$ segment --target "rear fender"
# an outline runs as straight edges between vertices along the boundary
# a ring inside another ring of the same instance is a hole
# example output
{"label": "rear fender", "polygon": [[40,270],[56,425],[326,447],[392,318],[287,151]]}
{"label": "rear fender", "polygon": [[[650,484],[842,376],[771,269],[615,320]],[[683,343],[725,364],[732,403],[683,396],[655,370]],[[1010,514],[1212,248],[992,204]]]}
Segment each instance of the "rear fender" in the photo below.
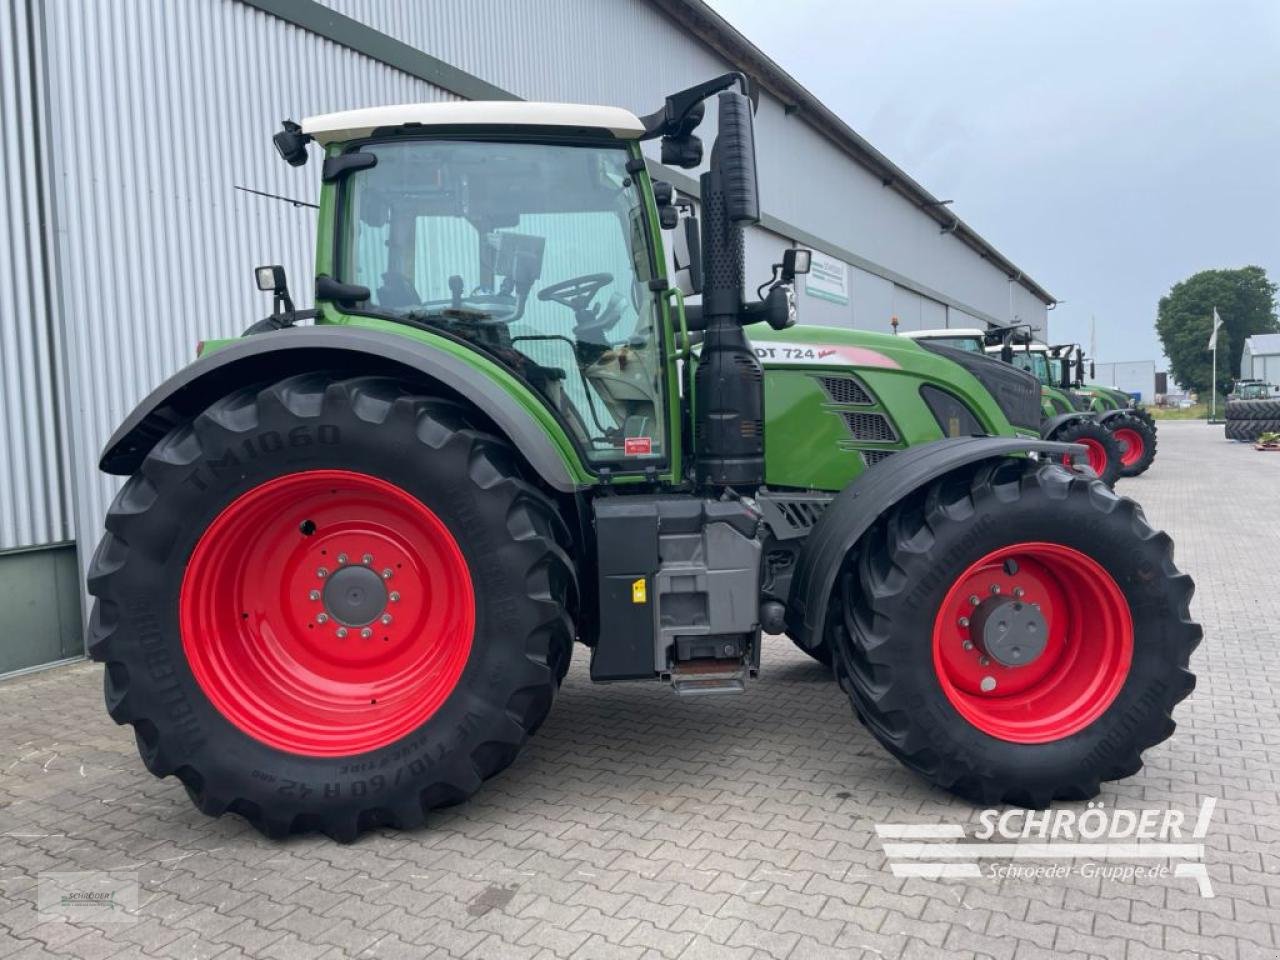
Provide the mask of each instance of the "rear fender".
{"label": "rear fender", "polygon": [[1047,440],[1056,434],[1065,424],[1082,419],[1095,420],[1097,415],[1091,412],[1076,411],[1068,413],[1058,414],[1043,421],[1040,428],[1040,434],[1042,438]]}
{"label": "rear fender", "polygon": [[987,460],[1031,452],[1057,457],[1084,455],[1083,446],[1016,437],[968,437],[941,440],[914,446],[876,464],[843,489],[825,510],[805,542],[793,576],[787,614],[788,633],[809,650],[822,641],[829,600],[845,557],[881,515],[905,497],[953,470]]}
{"label": "rear fender", "polygon": [[531,412],[532,403],[522,403],[478,366],[429,343],[407,337],[336,325],[289,329],[247,337],[199,359],[163,383],[136,407],[108,441],[98,465],[104,472],[121,475],[134,474],[153,445],[175,427],[190,420],[213,401],[241,387],[310,370],[332,369],[353,374],[373,373],[428,378],[475,406],[512,442],[533,469],[553,489],[568,493],[586,488],[591,481],[571,456],[572,444],[562,431],[558,437]]}

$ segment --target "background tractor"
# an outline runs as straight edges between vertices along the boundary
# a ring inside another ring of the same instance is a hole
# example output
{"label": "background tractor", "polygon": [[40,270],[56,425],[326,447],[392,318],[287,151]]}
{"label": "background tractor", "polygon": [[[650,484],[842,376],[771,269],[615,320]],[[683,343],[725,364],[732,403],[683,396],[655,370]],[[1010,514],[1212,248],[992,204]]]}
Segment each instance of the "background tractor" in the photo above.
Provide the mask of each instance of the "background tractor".
{"label": "background tractor", "polygon": [[[125,477],[91,567],[90,652],[105,665],[106,705],[117,722],[131,724],[148,770],[178,777],[204,813],[237,812],[270,836],[315,829],[346,841],[372,825],[417,826],[432,808],[462,801],[508,764],[547,715],[577,641],[589,649],[592,681],[668,682],[679,696],[741,694],[759,673],[762,635],[783,632],[832,668],[860,720],[892,753],[931,782],[982,803],[1081,799],[1141,767],[1141,752],[1171,735],[1171,709],[1194,687],[1187,661],[1201,634],[1187,613],[1193,583],[1173,566],[1170,538],[1150,528],[1138,505],[1061,462],[1079,449],[1039,438],[1039,387],[1027,373],[979,354],[879,334],[794,326],[793,278],[807,268],[807,251],[789,250],[753,302],[744,298],[743,226],[759,218],[751,105],[738,74],[681,91],[644,119],[618,108],[517,102],[408,104],[287,121],[274,142],[286,162],[306,163],[311,142],[323,149],[314,310],[295,310],[279,267],[257,271],[277,307],[238,340],[208,344],[199,359],[149,395],[110,439],[100,466]],[[640,143],[656,137],[665,164],[701,166],[700,121],[714,96],[717,132],[695,205],[650,176]],[[665,270],[662,230],[676,230],[678,286]]]}
{"label": "background tractor", "polygon": [[1121,475],[1124,448],[1107,427],[1063,387],[1061,374],[1052,371],[1047,350],[1041,345],[1032,343],[1029,328],[1015,326],[987,328],[943,328],[905,332],[904,337],[926,344],[935,344],[989,357],[1027,372],[1038,384],[1040,412],[1037,428],[1038,435],[1047,440],[1077,444],[1086,449],[1088,466],[1110,488]]}
{"label": "background tractor", "polygon": [[[1049,370],[1079,409],[1088,409],[1097,415],[1100,422],[1109,429],[1121,447],[1120,477],[1134,477],[1146,471],[1155,458],[1158,440],[1155,420],[1134,398],[1119,390],[1085,382],[1086,357],[1080,344],[1063,344],[1047,348]],[[1089,379],[1095,377],[1093,361],[1088,361]]]}

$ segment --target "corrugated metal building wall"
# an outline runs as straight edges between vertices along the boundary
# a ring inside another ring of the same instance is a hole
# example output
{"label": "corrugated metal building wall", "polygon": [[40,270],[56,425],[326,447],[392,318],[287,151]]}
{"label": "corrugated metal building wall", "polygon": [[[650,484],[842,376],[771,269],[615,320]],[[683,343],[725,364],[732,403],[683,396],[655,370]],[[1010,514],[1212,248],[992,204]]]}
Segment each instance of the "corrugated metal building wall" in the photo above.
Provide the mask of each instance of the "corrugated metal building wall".
{"label": "corrugated metal building wall", "polygon": [[0,189],[0,456],[6,468],[0,479],[0,550],[54,543],[72,538],[69,514],[70,497],[65,481],[58,424],[59,395],[56,376],[54,312],[49,302],[45,175],[38,141],[30,135],[29,119],[39,110],[41,66],[33,49],[38,24],[20,2],[0,17],[0,170],[4,171]]}
{"label": "corrugated metal building wall", "polygon": [[[79,575],[68,547],[56,561],[13,551],[70,541],[80,531],[81,564],[87,563],[117,481],[98,474],[95,457],[112,430],[148,391],[191,359],[197,340],[236,334],[269,307],[252,285],[253,265],[284,263],[300,300],[309,300],[315,211],[240,191],[239,186],[309,203],[316,193],[315,168],[296,170],[278,161],[269,139],[281,119],[360,106],[472,96],[504,96],[614,103],[647,113],[670,91],[730,69],[730,62],[647,0],[462,0],[434,3],[385,0],[200,0],[146,5],[137,0],[16,0],[0,18],[0,113],[5,181],[0,191],[0,358],[5,404],[0,417],[0,605],[28,604],[30,644],[0,643],[0,671],[76,651]],[[792,242],[817,245],[849,267],[846,303],[804,297],[804,320],[880,329],[896,311],[907,326],[973,323],[972,316],[1044,321],[1043,296],[938,227],[938,223],[766,93],[757,118],[765,224],[747,244],[752,275],[761,275]],[[51,616],[59,624],[55,639],[44,642]]]}

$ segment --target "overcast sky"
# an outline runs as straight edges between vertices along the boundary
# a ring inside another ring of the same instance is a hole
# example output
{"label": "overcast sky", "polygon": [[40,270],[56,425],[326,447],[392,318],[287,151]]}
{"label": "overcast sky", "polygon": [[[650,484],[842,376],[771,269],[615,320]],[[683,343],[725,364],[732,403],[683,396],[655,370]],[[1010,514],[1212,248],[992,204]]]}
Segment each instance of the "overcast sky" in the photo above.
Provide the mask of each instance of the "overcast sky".
{"label": "overcast sky", "polygon": [[1091,314],[1097,317],[1098,357],[1103,360],[1158,359],[1154,320],[1158,300],[1175,282],[1201,269],[1259,264],[1280,281],[1280,0],[1189,2],[1185,0],[771,0],[710,0],[717,11],[934,195],[955,201],[953,209],[992,244],[1064,303],[1050,315],[1053,338],[1087,341]]}

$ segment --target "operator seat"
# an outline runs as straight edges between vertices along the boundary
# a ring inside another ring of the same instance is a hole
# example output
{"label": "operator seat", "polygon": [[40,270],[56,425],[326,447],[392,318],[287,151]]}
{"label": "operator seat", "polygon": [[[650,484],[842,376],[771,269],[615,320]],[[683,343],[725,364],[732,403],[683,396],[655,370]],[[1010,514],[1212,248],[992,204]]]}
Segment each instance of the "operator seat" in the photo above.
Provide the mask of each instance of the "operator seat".
{"label": "operator seat", "polygon": [[377,292],[377,302],[379,306],[394,308],[406,308],[419,306],[422,302],[421,298],[413,284],[405,275],[388,271],[382,276],[382,283]]}

